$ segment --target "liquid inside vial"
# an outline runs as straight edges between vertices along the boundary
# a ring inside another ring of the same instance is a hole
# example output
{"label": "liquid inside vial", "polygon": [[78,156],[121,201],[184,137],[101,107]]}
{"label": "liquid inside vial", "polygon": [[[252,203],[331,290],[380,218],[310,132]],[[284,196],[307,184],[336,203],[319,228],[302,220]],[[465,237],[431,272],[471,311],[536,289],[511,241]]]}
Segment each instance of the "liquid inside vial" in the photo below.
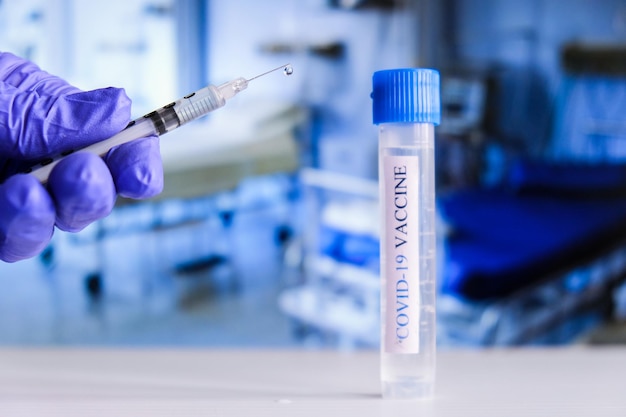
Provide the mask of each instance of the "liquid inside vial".
{"label": "liquid inside vial", "polygon": [[286,65],[283,70],[285,75],[287,75],[288,76],[293,74],[293,67],[290,65]]}

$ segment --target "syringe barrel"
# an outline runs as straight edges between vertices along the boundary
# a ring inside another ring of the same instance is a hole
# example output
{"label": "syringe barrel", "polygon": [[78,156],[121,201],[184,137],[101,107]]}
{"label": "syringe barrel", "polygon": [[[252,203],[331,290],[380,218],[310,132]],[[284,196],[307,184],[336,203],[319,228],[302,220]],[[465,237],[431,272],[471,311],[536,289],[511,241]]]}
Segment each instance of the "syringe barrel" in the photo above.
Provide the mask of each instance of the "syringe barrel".
{"label": "syringe barrel", "polygon": [[152,121],[160,135],[175,129],[182,125],[205,115],[225,105],[226,101],[215,86],[210,85],[202,89],[187,95],[182,98],[171,103],[144,116]]}

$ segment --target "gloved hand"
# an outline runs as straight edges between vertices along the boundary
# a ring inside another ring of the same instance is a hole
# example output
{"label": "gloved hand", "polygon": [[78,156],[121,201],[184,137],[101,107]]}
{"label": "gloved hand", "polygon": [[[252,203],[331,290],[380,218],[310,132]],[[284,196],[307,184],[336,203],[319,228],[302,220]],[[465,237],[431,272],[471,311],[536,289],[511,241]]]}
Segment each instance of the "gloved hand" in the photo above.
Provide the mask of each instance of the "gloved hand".
{"label": "gloved hand", "polygon": [[46,187],[42,186],[33,175],[18,173],[37,162],[69,150],[77,149],[107,138],[122,130],[130,120],[130,102],[123,89],[109,88],[83,92],[65,81],[41,70],[34,64],[8,53],[0,53],[0,259],[10,263],[34,256],[43,250],[51,239],[55,226],[62,230],[76,232],[111,213],[117,195],[139,199],[152,197],[160,192],[163,186],[163,173],[157,137],[149,137],[115,147],[103,158],[89,153],[77,152],[66,157],[52,170]]}

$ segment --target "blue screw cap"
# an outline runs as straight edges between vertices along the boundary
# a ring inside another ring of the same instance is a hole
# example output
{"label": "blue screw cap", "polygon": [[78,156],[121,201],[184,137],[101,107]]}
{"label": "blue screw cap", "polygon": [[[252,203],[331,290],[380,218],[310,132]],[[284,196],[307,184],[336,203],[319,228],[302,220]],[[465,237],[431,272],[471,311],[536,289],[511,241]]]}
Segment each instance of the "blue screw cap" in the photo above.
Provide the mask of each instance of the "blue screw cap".
{"label": "blue screw cap", "polygon": [[438,126],[441,118],[440,99],[440,79],[439,72],[433,69],[415,68],[403,68],[378,71],[373,74],[373,91],[371,95],[373,102],[373,124],[388,123],[432,123]]}

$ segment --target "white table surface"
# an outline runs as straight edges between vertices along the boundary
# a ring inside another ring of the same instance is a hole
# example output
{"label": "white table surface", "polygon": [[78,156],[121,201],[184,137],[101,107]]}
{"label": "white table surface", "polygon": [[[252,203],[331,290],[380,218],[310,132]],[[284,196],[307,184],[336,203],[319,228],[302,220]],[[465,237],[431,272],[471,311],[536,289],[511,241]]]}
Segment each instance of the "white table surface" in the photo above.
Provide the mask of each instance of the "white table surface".
{"label": "white table surface", "polygon": [[350,353],[323,351],[159,349],[0,349],[0,416],[135,416],[319,416],[324,417],[347,416],[499,416],[626,416],[626,349],[602,349],[580,348],[537,350],[450,351],[439,353],[437,395],[433,401],[383,400],[380,396],[378,376],[378,353],[373,351]]}

